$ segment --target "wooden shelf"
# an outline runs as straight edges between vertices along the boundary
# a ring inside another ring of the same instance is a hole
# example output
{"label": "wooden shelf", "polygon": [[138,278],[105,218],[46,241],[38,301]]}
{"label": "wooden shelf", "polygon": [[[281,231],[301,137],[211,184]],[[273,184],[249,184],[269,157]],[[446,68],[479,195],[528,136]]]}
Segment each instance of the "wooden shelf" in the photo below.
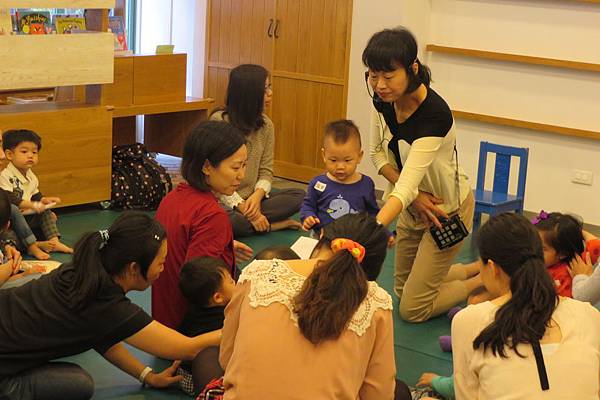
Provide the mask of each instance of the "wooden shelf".
{"label": "wooden shelf", "polygon": [[[494,60],[506,62],[511,62],[524,64],[537,65],[567,69],[596,72],[600,72],[600,64],[589,63],[539,57],[479,50],[435,45],[430,44],[425,48],[429,51],[468,57]],[[600,4],[600,0],[596,1]]]}
{"label": "wooden shelf", "polygon": [[[114,55],[114,37],[112,33],[102,32],[67,35],[6,35],[0,36],[0,59],[3,60],[0,70],[0,90],[43,88],[51,87],[109,83],[113,81]],[[36,58],[34,55],[43,55]]]}
{"label": "wooden shelf", "polygon": [[[26,104],[20,104],[0,105],[0,115],[5,114],[27,113],[48,112],[64,111],[78,109],[84,109],[97,108],[98,105],[84,103],[64,102],[58,102],[51,101],[47,102]],[[108,107],[104,107],[107,111],[111,111]]]}
{"label": "wooden shelf", "polygon": [[139,115],[148,115],[170,113],[186,111],[207,110],[212,107],[213,99],[207,98],[201,98],[187,97],[185,101],[179,102],[173,102],[152,104],[121,106],[114,106],[113,116],[116,118],[119,117],[127,117]]}
{"label": "wooden shelf", "polygon": [[77,8],[100,9],[111,9],[115,7],[115,0],[0,0],[0,8]]}
{"label": "wooden shelf", "polygon": [[568,136],[600,140],[600,132],[559,126],[540,123],[507,118],[488,115],[468,112],[456,110],[452,110],[453,116],[456,118],[469,120],[499,125],[515,127],[519,128],[552,133]]}

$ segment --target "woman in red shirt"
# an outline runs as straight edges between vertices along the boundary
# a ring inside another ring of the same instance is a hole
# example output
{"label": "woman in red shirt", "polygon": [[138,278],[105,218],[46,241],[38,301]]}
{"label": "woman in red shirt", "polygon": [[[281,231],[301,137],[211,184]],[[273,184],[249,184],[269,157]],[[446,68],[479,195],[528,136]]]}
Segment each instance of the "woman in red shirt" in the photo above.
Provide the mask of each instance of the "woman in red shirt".
{"label": "woman in red shirt", "polygon": [[179,276],[182,265],[189,259],[201,256],[220,258],[228,265],[233,276],[235,276],[235,254],[241,259],[248,259],[252,254],[252,250],[247,246],[233,240],[232,228],[227,214],[219,204],[216,195],[231,195],[237,188],[244,177],[247,157],[247,150],[244,136],[238,129],[227,123],[211,121],[202,123],[190,133],[184,146],[181,172],[186,182],[180,184],[162,200],[155,217],[165,228],[169,237],[168,250],[164,271],[152,287],[152,312],[154,319],[174,329],[178,327],[187,309],[187,303],[179,290]]}

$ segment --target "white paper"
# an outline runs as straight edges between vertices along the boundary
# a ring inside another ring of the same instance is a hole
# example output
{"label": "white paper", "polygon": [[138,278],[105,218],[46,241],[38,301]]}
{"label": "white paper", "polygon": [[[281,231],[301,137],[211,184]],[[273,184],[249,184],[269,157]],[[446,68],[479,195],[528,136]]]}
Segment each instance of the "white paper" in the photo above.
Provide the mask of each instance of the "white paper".
{"label": "white paper", "polygon": [[300,236],[297,240],[290,248],[299,255],[301,259],[305,260],[309,259],[312,252],[319,240],[304,236]]}

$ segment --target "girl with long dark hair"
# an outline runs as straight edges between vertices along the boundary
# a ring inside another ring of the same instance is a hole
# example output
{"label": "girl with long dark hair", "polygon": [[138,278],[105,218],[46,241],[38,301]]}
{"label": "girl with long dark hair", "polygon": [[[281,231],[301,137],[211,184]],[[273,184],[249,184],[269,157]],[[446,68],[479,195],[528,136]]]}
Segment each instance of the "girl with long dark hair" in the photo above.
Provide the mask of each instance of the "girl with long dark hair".
{"label": "girl with long dark hair", "polygon": [[233,227],[235,237],[248,236],[257,233],[291,228],[296,229],[300,228],[300,223],[289,218],[298,211],[305,194],[302,189],[284,189],[271,193],[271,186],[273,174],[274,143],[275,139],[273,123],[265,113],[265,108],[269,106],[273,93],[268,71],[260,65],[244,64],[231,70],[227,90],[225,107],[215,109],[211,116],[212,120],[226,121],[243,132],[247,142],[248,157],[245,177],[233,194],[220,196],[220,200],[226,208]]}
{"label": "girl with long dark hair", "polygon": [[480,255],[481,277],[486,288],[495,300],[468,307],[454,316],[452,327],[452,340],[455,380],[456,399],[568,399],[597,399],[600,387],[598,378],[600,371],[600,313],[591,305],[556,295],[554,284],[545,267],[541,240],[534,226],[521,215],[509,213],[492,217],[478,232],[477,245]]}

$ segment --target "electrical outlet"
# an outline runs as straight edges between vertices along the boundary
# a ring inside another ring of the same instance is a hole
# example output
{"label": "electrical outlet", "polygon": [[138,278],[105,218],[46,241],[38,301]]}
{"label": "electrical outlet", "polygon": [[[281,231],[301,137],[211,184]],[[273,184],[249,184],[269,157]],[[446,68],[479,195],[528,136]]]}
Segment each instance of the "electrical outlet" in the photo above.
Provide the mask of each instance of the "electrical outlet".
{"label": "electrical outlet", "polygon": [[574,183],[586,185],[592,185],[593,178],[593,174],[591,171],[577,170],[572,170],[572,182]]}

